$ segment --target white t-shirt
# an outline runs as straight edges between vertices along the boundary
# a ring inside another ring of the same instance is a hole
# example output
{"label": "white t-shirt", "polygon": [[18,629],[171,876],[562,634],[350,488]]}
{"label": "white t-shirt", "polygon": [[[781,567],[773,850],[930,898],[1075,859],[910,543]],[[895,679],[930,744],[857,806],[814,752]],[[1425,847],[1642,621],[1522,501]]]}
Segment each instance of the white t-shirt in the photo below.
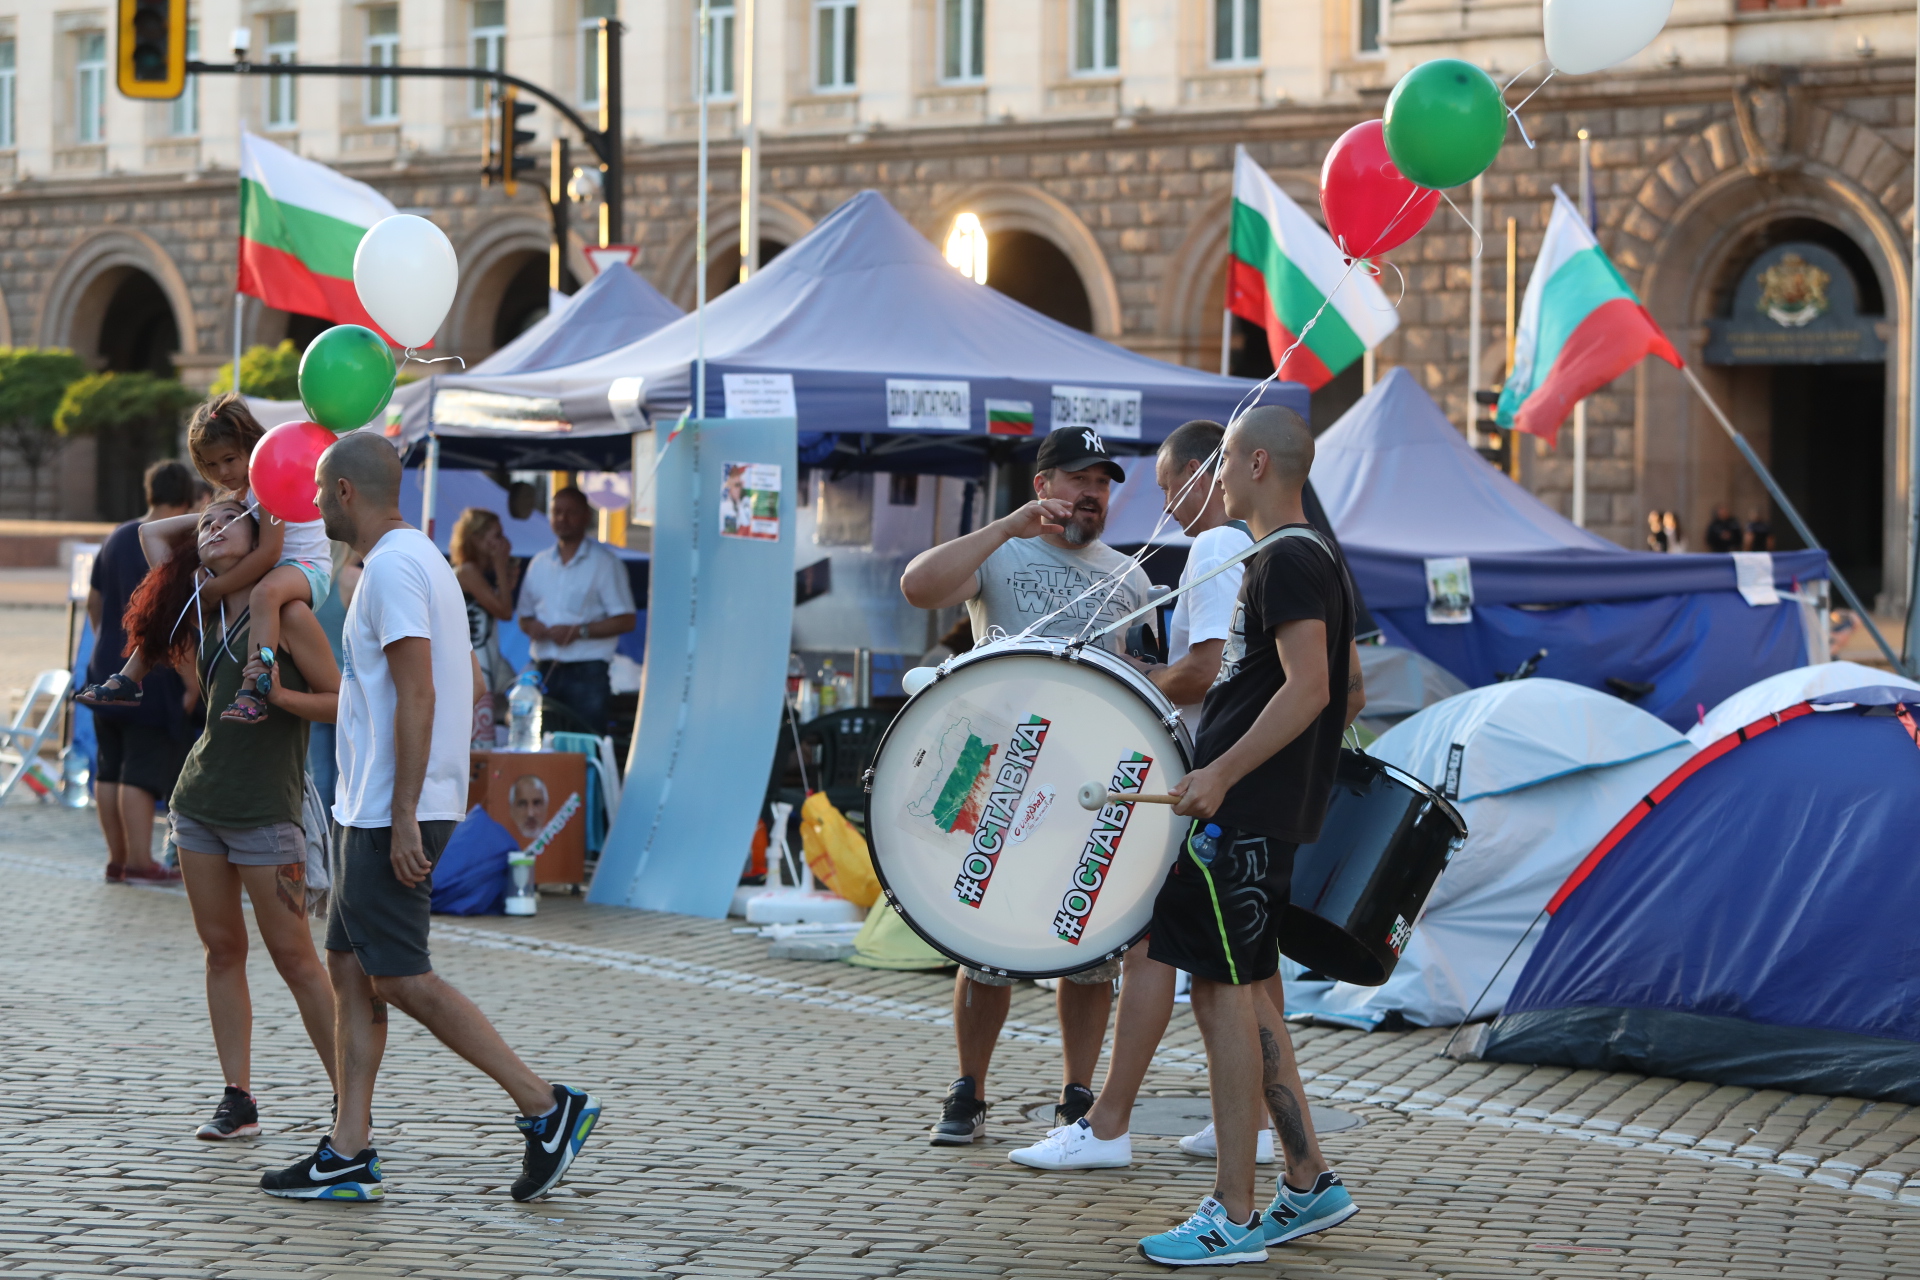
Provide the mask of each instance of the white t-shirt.
{"label": "white t-shirt", "polygon": [[[1244,562],[1178,597],[1168,621],[1168,656],[1170,664],[1186,656],[1194,644],[1209,640],[1227,640],[1244,575]],[[1180,580],[1181,587],[1212,570],[1253,543],[1249,534],[1229,524],[1205,531],[1194,538]],[[1202,706],[1198,703],[1179,708],[1190,732],[1198,733]]]}
{"label": "white t-shirt", "polygon": [[342,675],[336,736],[339,774],[333,811],[336,821],[354,828],[390,827],[394,781],[396,692],[384,648],[397,640],[420,636],[429,639],[435,708],[428,762],[415,815],[418,821],[460,820],[466,813],[473,696],[471,649],[462,591],[446,559],[423,533],[409,526],[385,534],[365,558],[365,569],[346,613],[342,634]]}
{"label": "white t-shirt", "polygon": [[[625,562],[608,547],[591,538],[584,538],[570,561],[561,562],[558,545],[539,552],[530,558],[520,591],[518,617],[531,616],[549,627],[585,623],[636,612]],[[610,661],[619,646],[620,636],[577,639],[564,646],[541,640],[531,641],[530,654],[536,661]]]}

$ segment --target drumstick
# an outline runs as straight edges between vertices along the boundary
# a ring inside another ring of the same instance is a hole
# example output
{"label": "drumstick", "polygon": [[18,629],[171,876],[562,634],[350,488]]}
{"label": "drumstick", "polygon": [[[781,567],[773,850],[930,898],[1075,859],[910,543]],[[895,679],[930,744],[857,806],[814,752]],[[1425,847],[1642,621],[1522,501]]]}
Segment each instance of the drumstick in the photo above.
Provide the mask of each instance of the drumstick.
{"label": "drumstick", "polygon": [[1078,798],[1081,805],[1088,810],[1097,810],[1107,803],[1121,802],[1128,803],[1144,803],[1177,805],[1182,797],[1162,794],[1111,793],[1099,782],[1089,782],[1079,789]]}

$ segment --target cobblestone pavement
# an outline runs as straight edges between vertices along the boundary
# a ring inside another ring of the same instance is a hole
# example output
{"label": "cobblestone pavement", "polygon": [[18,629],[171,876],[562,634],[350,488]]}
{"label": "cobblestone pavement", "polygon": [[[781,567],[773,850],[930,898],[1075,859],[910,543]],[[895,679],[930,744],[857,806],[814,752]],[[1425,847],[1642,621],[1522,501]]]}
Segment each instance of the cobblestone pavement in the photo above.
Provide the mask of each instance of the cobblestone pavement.
{"label": "cobblestone pavement", "polygon": [[[766,958],[766,944],[714,922],[545,900],[537,918],[435,922],[435,966],[481,1004],[539,1071],[599,1093],[607,1116],[558,1195],[525,1207],[505,1195],[518,1158],[505,1099],[411,1022],[396,1016],[375,1116],[390,1198],[376,1206],[281,1202],[257,1193],[256,1176],[311,1148],[326,1114],[327,1090],[284,988],[255,948],[255,1080],[266,1132],[257,1140],[207,1145],[189,1137],[219,1092],[186,902],[177,891],[100,885],[93,815],[14,804],[1,811],[0,1156],[8,1173],[7,1213],[0,1215],[0,1270],[10,1274],[232,1277],[565,1276],[1026,1277],[1158,1274],[1132,1251],[1137,1236],[1177,1222],[1210,1187],[1211,1166],[1180,1155],[1172,1138],[1137,1137],[1135,1167],[1063,1177],[1010,1165],[1004,1152],[1041,1130],[1018,1113],[1058,1088],[1049,995],[1023,985],[995,1065],[992,1143],[934,1151],[923,1137],[952,1070],[946,974],[901,974]],[[1307,1030],[1298,1037],[1312,1092],[1367,1121],[1325,1141],[1363,1210],[1349,1225],[1281,1250],[1249,1273],[1308,1277],[1920,1276],[1920,1114],[1915,1109],[1620,1075],[1453,1062],[1437,1056],[1441,1035]],[[1182,1009],[1148,1084],[1150,1094],[1204,1093],[1193,1023]]]}

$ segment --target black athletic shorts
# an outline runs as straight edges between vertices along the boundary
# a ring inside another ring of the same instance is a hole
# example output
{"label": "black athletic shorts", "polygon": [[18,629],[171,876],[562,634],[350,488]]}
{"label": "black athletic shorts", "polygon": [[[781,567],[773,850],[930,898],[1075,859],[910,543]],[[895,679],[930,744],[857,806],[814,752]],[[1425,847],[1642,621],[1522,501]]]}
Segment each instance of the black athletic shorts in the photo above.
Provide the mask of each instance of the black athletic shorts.
{"label": "black athletic shorts", "polygon": [[1261,981],[1277,973],[1281,922],[1289,899],[1295,844],[1223,827],[1211,864],[1202,863],[1192,848],[1192,835],[1205,826],[1192,824],[1187,842],[1154,902],[1147,953],[1153,959],[1217,983],[1243,985]]}
{"label": "black athletic shorts", "polygon": [[[337,826],[325,944],[327,951],[353,951],[366,974],[372,977],[409,977],[431,971],[428,944],[432,882],[431,873],[412,888],[402,884],[394,874],[391,862],[392,827],[364,828]],[[419,822],[424,852],[431,863],[436,863],[457,824],[443,820]]]}
{"label": "black athletic shorts", "polygon": [[95,781],[135,787],[165,804],[183,768],[191,744],[176,740],[164,726],[128,722],[115,714],[95,714],[93,721],[97,750]]}

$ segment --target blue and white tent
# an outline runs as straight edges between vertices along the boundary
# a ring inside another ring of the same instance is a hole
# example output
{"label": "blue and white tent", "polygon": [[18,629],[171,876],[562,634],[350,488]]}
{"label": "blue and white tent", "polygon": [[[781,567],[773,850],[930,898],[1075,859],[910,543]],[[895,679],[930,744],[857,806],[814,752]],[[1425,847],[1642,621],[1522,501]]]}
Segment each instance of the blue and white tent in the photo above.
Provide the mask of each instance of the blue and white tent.
{"label": "blue and white tent", "polygon": [[1763,717],[1695,754],[1628,812],[1548,904],[1552,917],[1483,1052],[1494,1060],[1637,1072],[1736,1085],[1920,1103],[1920,942],[1912,924],[1920,912],[1920,860],[1914,857],[1920,814],[1920,699],[1912,689],[1885,685],[1821,695]]}
{"label": "blue and white tent", "polygon": [[[751,379],[755,407],[763,414],[790,403],[798,422],[801,462],[838,468],[980,475],[989,445],[1035,449],[1039,438],[1060,425],[1093,425],[1119,450],[1148,450],[1179,424],[1198,417],[1225,420],[1255,384],[1153,359],[1064,325],[962,275],[877,192],[866,190],[842,205],[752,278],[709,303],[702,323],[690,314],[647,336],[590,359],[539,371],[440,377],[430,406],[434,424],[497,420],[498,429],[569,438],[581,444],[680,414],[693,399],[696,355],[705,347],[708,418],[727,415],[730,384],[738,411]],[[1308,412],[1308,392],[1298,383],[1276,383],[1262,397]],[[1022,411],[1031,415],[1031,436],[1016,434]]]}
{"label": "blue and white tent", "polygon": [[[1668,555],[1628,551],[1567,521],[1479,457],[1407,371],[1395,368],[1318,440],[1312,478],[1357,580],[1388,642],[1422,652],[1474,688],[1491,683],[1544,647],[1548,652],[1537,673],[1601,690],[1609,677],[1655,686],[1635,704],[1681,730],[1693,724],[1704,709],[1764,677],[1807,664],[1810,652],[1801,608],[1792,601],[1750,606],[1737,590],[1734,559],[1727,555]],[[1428,560],[1465,557],[1472,582],[1470,621],[1429,622]],[[1800,550],[1771,556],[1772,580],[1782,589],[1828,577],[1826,553]]]}
{"label": "blue and white tent", "polygon": [[1422,709],[1372,742],[1367,752],[1427,781],[1456,803],[1470,834],[1436,882],[1394,973],[1382,987],[1288,980],[1287,1014],[1370,1030],[1383,1024],[1442,1025],[1498,1014],[1541,930],[1534,927],[1546,902],[1596,844],[1651,788],[1693,753],[1691,744],[1670,726],[1614,697],[1552,679],[1532,678],[1471,690]]}

